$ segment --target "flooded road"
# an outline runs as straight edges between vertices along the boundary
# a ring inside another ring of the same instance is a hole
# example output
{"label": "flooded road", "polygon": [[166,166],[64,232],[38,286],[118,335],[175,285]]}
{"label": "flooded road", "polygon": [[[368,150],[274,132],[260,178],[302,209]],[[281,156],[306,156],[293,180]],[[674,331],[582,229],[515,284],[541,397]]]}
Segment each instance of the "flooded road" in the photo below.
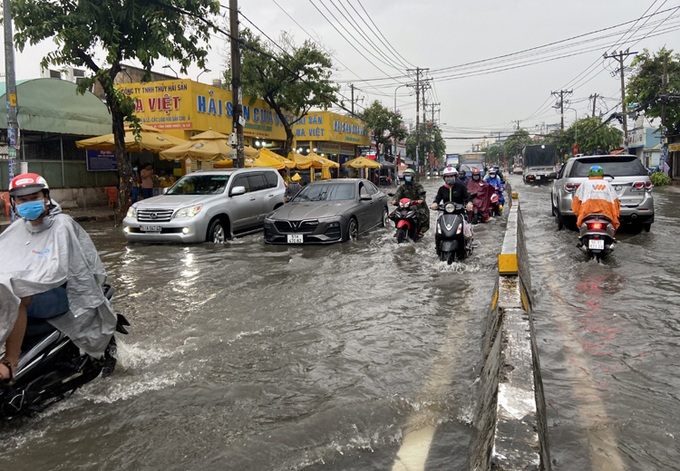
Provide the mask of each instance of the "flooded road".
{"label": "flooded road", "polygon": [[[113,306],[131,320],[131,334],[120,338],[120,363],[114,376],[92,382],[77,393],[17,427],[1,431],[0,469],[101,470],[316,470],[391,469],[405,435],[414,430],[430,430],[433,450],[427,458],[427,469],[461,469],[466,466],[485,318],[496,278],[496,257],[501,245],[502,221],[497,220],[478,229],[478,248],[469,263],[448,266],[437,261],[432,230],[420,243],[396,245],[392,229],[375,231],[352,243],[321,247],[264,246],[262,235],[246,236],[222,246],[127,245],[121,233],[104,224],[87,224],[117,291]],[[429,196],[435,193],[439,180],[425,183]]]}
{"label": "flooded road", "polygon": [[[486,312],[496,279],[497,256],[502,242],[503,220],[476,226],[477,249],[467,263],[447,266],[436,259],[433,233],[436,214],[432,214],[432,228],[422,243],[397,246],[390,230],[377,230],[352,243],[323,247],[265,247],[262,235],[247,236],[222,246],[127,245],[120,231],[102,223],[85,225],[98,247],[116,290],[113,306],[132,322],[129,336],[119,337],[120,361],[114,376],[93,382],[41,414],[0,430],[0,470],[392,470],[404,439],[411,431],[430,431],[431,450],[422,470],[466,469]],[[547,403],[553,470],[677,469],[680,429],[680,365],[677,360],[680,259],[677,241],[680,195],[656,193],[657,219],[650,233],[622,232],[616,253],[603,265],[587,262],[575,246],[576,233],[557,230],[550,217],[548,188],[528,188],[513,176],[513,184],[520,193],[531,257],[537,331]],[[439,180],[424,183],[430,199],[439,185]]]}
{"label": "flooded road", "polygon": [[588,260],[576,246],[578,232],[558,231],[550,216],[549,187],[525,187],[517,177],[513,176],[514,187],[519,191],[526,229],[535,302],[534,315],[547,406],[550,449],[554,470],[663,470],[680,469],[680,365],[677,354],[680,343],[680,257],[677,236],[680,231],[680,194],[668,188],[655,189],[656,219],[649,234],[622,226],[617,235],[620,242],[611,257],[601,264]]}

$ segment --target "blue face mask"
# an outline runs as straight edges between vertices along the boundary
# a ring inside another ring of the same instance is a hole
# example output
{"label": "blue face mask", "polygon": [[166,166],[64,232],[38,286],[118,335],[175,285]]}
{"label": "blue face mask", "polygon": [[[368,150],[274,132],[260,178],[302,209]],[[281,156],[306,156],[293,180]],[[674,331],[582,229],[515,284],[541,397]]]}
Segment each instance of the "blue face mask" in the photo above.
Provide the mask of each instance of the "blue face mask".
{"label": "blue face mask", "polygon": [[404,178],[405,182],[410,183],[412,181],[412,177],[408,176],[405,176]]}
{"label": "blue face mask", "polygon": [[32,221],[36,220],[42,215],[45,210],[45,205],[44,200],[37,200],[23,203],[17,206],[17,212],[19,216],[27,220]]}

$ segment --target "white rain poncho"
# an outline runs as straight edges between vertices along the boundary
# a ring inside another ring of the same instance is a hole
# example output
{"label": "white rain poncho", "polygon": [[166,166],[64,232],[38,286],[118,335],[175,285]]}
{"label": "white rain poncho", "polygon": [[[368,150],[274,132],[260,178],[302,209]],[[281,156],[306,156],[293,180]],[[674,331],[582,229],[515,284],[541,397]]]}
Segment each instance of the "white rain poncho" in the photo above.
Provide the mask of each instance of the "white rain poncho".
{"label": "white rain poncho", "polygon": [[95,357],[101,357],[115,330],[117,318],[109,302],[103,294],[102,287],[106,278],[105,270],[92,241],[84,229],[69,216],[61,213],[61,208],[52,201],[53,207],[40,226],[32,226],[30,222],[20,219],[11,224],[0,236],[0,345],[4,344],[16,319],[21,298],[44,292],[67,283],[67,294],[70,312],[64,315],[47,321],[67,335],[83,351]]}

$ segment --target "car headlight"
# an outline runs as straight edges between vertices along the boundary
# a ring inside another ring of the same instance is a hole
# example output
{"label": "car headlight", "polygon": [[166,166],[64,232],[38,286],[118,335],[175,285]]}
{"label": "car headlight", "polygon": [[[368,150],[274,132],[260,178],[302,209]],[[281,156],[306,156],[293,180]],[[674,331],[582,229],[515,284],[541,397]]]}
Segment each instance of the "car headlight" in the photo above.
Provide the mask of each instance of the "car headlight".
{"label": "car headlight", "polygon": [[202,204],[198,204],[190,207],[180,208],[177,212],[174,217],[177,218],[192,218],[200,212],[202,208]]}
{"label": "car headlight", "polygon": [[130,218],[136,218],[137,208],[134,206],[130,206],[127,212],[127,214],[126,216]]}

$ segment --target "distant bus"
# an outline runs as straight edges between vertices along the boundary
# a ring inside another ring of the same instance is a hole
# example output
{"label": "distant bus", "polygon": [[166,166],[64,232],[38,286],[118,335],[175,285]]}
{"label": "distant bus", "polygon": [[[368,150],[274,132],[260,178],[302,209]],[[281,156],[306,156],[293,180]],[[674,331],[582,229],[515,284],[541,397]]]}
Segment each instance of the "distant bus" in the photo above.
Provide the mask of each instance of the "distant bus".
{"label": "distant bus", "polygon": [[460,155],[458,154],[446,154],[445,162],[445,166],[449,166],[456,167],[459,165],[460,161]]}

